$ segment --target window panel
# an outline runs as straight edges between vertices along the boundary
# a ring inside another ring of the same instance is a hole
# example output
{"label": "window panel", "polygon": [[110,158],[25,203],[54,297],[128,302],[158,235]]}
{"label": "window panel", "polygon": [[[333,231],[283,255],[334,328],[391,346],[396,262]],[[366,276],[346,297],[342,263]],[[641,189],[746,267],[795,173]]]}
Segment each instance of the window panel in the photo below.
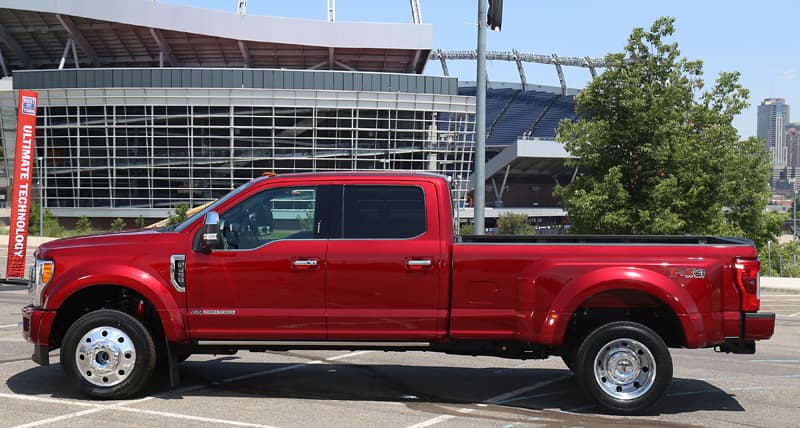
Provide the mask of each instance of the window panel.
{"label": "window panel", "polygon": [[407,239],[423,234],[426,229],[424,194],[421,188],[413,186],[345,186],[344,190],[343,229],[343,239]]}

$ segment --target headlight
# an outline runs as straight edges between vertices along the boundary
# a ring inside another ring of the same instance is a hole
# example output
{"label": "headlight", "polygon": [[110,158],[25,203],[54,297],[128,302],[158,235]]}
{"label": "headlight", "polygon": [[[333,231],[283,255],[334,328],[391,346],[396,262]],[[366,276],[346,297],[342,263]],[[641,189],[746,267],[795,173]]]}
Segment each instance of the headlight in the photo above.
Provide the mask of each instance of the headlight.
{"label": "headlight", "polygon": [[29,287],[29,295],[32,300],[32,304],[37,307],[42,306],[42,294],[45,287],[53,277],[55,269],[55,265],[53,261],[36,259],[31,268],[30,274],[31,280]]}

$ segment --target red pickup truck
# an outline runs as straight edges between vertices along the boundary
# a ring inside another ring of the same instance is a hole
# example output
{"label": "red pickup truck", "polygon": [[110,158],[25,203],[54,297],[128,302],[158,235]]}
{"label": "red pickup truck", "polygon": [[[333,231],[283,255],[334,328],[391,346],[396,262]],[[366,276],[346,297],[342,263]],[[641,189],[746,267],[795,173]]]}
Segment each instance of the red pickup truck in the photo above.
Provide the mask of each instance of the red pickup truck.
{"label": "red pickup truck", "polygon": [[97,398],[124,398],[143,389],[159,359],[168,367],[172,384],[178,383],[178,363],[193,353],[231,354],[241,350],[338,349],[417,350],[526,359],[560,355],[585,390],[605,412],[637,414],[657,402],[672,379],[672,363],[668,348],[710,348],[733,353],[755,353],[755,341],[773,336],[775,314],[759,312],[759,264],[753,242],[743,239],[678,236],[455,236],[449,184],[443,176],[423,173],[331,173],[255,178],[176,227],[57,240],[44,244],[37,250],[30,288],[33,304],[23,309],[24,336],[35,345],[33,361],[46,366],[49,351],[61,347],[60,363],[84,393]]}

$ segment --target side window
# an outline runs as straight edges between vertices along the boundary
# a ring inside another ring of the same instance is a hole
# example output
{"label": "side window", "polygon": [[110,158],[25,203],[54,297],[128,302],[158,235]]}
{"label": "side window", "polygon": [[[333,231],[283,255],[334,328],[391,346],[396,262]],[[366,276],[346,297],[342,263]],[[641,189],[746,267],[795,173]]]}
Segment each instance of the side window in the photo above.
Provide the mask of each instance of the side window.
{"label": "side window", "polygon": [[317,216],[317,187],[286,187],[266,190],[252,196],[223,213],[220,218],[220,227],[222,232],[225,249],[251,249],[259,247],[269,242],[280,239],[314,239],[314,226]]}
{"label": "side window", "polygon": [[343,239],[407,239],[423,234],[426,229],[426,218],[424,196],[423,190],[419,187],[413,186],[386,186],[358,185],[344,187],[343,206]]}

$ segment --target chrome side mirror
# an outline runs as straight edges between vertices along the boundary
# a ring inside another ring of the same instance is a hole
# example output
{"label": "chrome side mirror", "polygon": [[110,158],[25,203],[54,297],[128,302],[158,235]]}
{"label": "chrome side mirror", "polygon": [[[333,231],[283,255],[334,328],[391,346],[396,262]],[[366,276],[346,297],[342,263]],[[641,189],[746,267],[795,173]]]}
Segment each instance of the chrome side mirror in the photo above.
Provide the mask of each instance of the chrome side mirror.
{"label": "chrome side mirror", "polygon": [[219,225],[220,221],[219,214],[214,211],[210,211],[206,214],[203,226],[201,240],[201,245],[204,249],[211,250],[223,248],[223,243]]}

